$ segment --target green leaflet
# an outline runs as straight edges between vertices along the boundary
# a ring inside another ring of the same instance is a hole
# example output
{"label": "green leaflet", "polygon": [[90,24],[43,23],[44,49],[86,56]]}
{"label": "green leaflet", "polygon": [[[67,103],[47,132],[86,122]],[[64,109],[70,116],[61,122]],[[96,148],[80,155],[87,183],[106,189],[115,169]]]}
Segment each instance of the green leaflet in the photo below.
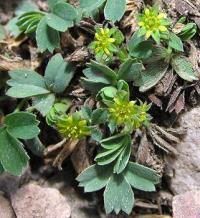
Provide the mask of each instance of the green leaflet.
{"label": "green leaflet", "polygon": [[104,199],[105,209],[107,214],[112,212],[114,210],[117,215],[121,210],[128,214],[130,214],[132,210],[134,202],[134,195],[130,185],[129,184],[126,179],[127,178],[124,178],[122,174],[119,175],[113,174],[110,178],[106,186],[106,188],[104,192]]}
{"label": "green leaflet", "polygon": [[58,3],[54,4],[53,5],[52,9],[52,13],[46,15],[46,20],[48,25],[52,28],[56,30],[61,32],[65,32],[68,28],[73,26],[76,19],[78,15],[76,9],[71,5],[67,3],[61,2],[63,1],[58,1]]}
{"label": "green leaflet", "polygon": [[48,2],[49,10],[50,8],[51,12],[56,4],[62,2],[60,3],[64,3],[66,1],[64,0],[47,0]]}
{"label": "green leaflet", "polygon": [[45,115],[49,112],[55,101],[55,95],[53,94],[44,94],[46,95],[41,95],[33,97],[32,102],[32,106],[27,109],[30,110],[34,108],[39,111],[42,115],[43,116],[47,116]]}
{"label": "green leaflet", "polygon": [[100,142],[102,147],[104,148],[103,151],[98,154],[95,159],[96,160],[98,165],[106,165],[111,163],[116,160],[116,161],[114,164],[114,168],[113,172],[118,174],[122,172],[125,168],[128,163],[129,157],[130,159],[131,149],[131,139],[130,135],[126,134],[122,135],[123,134],[118,134],[120,135],[113,136],[109,138],[105,139]]}
{"label": "green leaflet", "polygon": [[36,32],[36,39],[38,48],[41,52],[45,52],[43,51],[47,50],[52,53],[55,48],[59,48],[60,46],[60,36],[58,31],[48,26],[47,23],[46,17],[43,17],[39,23]]}
{"label": "green leaflet", "polygon": [[84,71],[83,69],[83,74],[91,81],[95,82],[96,83],[101,83],[110,84],[110,80],[109,77],[105,76],[107,75],[102,75],[97,69],[87,68]]}
{"label": "green leaflet", "polygon": [[112,173],[112,167],[108,166],[103,166],[103,167],[96,165],[92,165],[81,173],[76,179],[78,182],[79,180],[79,185],[80,187],[84,187],[84,191],[86,192],[90,192],[97,191],[101,189],[106,186],[107,182],[109,178]]}
{"label": "green leaflet", "polygon": [[142,68],[143,70],[143,65],[140,63],[135,62],[135,60],[133,59],[127,59],[120,67],[119,71],[118,72],[118,79],[121,79],[126,81],[129,82],[133,81],[135,77],[135,75],[140,74],[141,74]]}
{"label": "green leaflet", "polygon": [[130,56],[134,58],[145,59],[149,58],[152,53],[153,46],[153,42],[151,41],[145,41],[145,40],[144,36],[141,36],[139,32],[140,31],[136,31],[133,35],[128,43],[128,48]]}
{"label": "green leaflet", "polygon": [[116,71],[114,71],[105,65],[97,62],[95,61],[91,61],[91,63],[87,65],[90,67],[92,68],[90,69],[96,70],[100,72],[108,78],[109,78],[111,84],[115,84],[116,82],[117,76],[115,72]]}
{"label": "green leaflet", "polygon": [[35,115],[25,112],[16,112],[18,113],[13,113],[6,116],[5,119],[5,124],[7,128],[7,130],[13,137],[23,139],[30,139],[36,137],[39,133],[40,131],[38,127],[39,122],[36,119]]}
{"label": "green leaflet", "polygon": [[93,16],[94,13],[98,11],[99,7],[100,9],[101,7],[106,1],[107,0],[79,0],[80,4],[80,7],[83,11],[83,15],[87,17],[88,16]]}
{"label": "green leaflet", "polygon": [[172,33],[170,33],[169,46],[174,49],[178,51],[184,52],[182,51],[184,51],[183,46],[183,44],[181,40],[176,34]]}
{"label": "green leaflet", "polygon": [[174,55],[171,60],[171,63],[172,67],[179,76],[183,79],[187,81],[191,82],[195,80],[198,80],[198,78],[196,74],[193,69],[192,65],[185,56],[183,56],[180,54],[176,55]]}
{"label": "green leaflet", "polygon": [[107,20],[111,20],[112,22],[119,21],[123,16],[125,12],[126,6],[126,0],[107,0],[104,10],[105,17]]}
{"label": "green leaflet", "polygon": [[55,54],[50,60],[45,71],[45,75],[44,78],[47,85],[49,89],[53,91],[55,93],[62,93],[66,88],[69,84],[74,75],[75,71],[75,69],[73,65],[65,61],[64,60],[61,55],[62,54]]}
{"label": "green leaflet", "polygon": [[134,81],[135,85],[141,86],[140,87],[139,91],[144,92],[152,88],[153,87],[162,79],[166,72],[168,68],[169,64],[163,60],[160,60],[149,64],[145,66],[145,69],[142,73],[141,71],[141,75],[135,75],[135,79]]}
{"label": "green leaflet", "polygon": [[17,70],[14,70],[8,73],[11,78],[11,79],[6,83],[12,87],[5,93],[9,96],[13,97],[20,98],[30,97],[38,95],[45,94],[49,93],[49,92],[46,88],[45,82],[43,77],[34,71],[26,69],[21,69]]}
{"label": "green leaflet", "polygon": [[22,173],[23,169],[27,167],[29,158],[24,149],[23,150],[23,145],[15,138],[9,134],[5,128],[2,128],[0,131],[0,160],[1,164],[3,167],[3,169],[13,175],[19,175]]}
{"label": "green leaflet", "polygon": [[46,15],[46,19],[48,26],[60,32],[64,32],[69,28],[73,26],[73,22],[70,20],[65,20],[56,15],[52,13]]}
{"label": "green leaflet", "polygon": [[107,121],[108,115],[107,110],[103,108],[98,108],[100,109],[97,109],[92,112],[91,119],[91,124],[93,125],[97,125],[103,123],[105,123]]}
{"label": "green leaflet", "polygon": [[30,12],[27,12],[23,14],[20,16],[19,17],[17,23],[18,26],[21,31],[27,34],[30,33],[32,33],[36,31],[37,27],[38,24],[44,15],[42,12],[34,11]]}
{"label": "green leaflet", "polygon": [[130,184],[132,186],[137,189],[145,191],[151,191],[149,192],[155,191],[155,184],[158,184],[160,178],[155,171],[151,169],[136,163],[130,162],[129,163],[126,169],[123,173],[125,177]]}

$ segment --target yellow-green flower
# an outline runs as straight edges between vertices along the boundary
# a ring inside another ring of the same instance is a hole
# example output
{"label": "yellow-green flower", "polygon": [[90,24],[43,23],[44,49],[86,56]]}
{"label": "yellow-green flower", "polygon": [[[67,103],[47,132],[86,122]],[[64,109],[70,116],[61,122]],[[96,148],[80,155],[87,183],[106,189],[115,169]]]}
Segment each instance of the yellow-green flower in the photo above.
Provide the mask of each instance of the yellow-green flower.
{"label": "yellow-green flower", "polygon": [[129,101],[127,94],[122,93],[118,93],[114,99],[113,98],[113,103],[109,106],[108,110],[109,112],[110,118],[117,126],[121,126],[125,127],[125,129],[131,132],[134,129],[140,128],[143,125],[147,126],[150,120],[150,115],[147,113],[150,108],[149,104],[140,102],[140,105],[137,105],[135,101]]}
{"label": "yellow-green flower", "polygon": [[114,102],[109,108],[110,118],[118,125],[123,125],[131,121],[132,117],[135,112],[135,103],[134,101],[130,101],[122,96],[118,96],[113,99],[114,101]]}
{"label": "yellow-green flower", "polygon": [[139,20],[138,25],[139,25],[141,29],[140,28],[141,35],[145,35],[146,40],[152,36],[155,41],[159,43],[160,39],[160,34],[168,32],[168,28],[167,28],[171,23],[164,13],[160,12],[159,11],[158,7],[154,6],[153,7],[149,7],[145,9],[143,13],[139,15]]}
{"label": "yellow-green flower", "polygon": [[151,103],[149,106],[146,102],[144,103],[140,101],[140,105],[136,105],[137,109],[136,108],[137,112],[134,120],[134,124],[133,124],[135,128],[138,128],[142,126],[142,125],[147,126],[148,126],[149,123],[151,119],[151,116],[147,113],[149,110],[151,106]]}
{"label": "yellow-green flower", "polygon": [[82,119],[78,113],[75,113],[71,115],[65,115],[61,118],[59,120],[57,123],[57,127],[59,132],[66,138],[73,139],[71,140],[81,139],[89,135],[90,135],[90,127],[88,127],[87,122],[86,120]]}
{"label": "yellow-green flower", "polygon": [[117,46],[122,43],[122,42],[124,39],[123,34],[116,28],[110,28],[112,29],[106,28],[96,28],[96,31],[94,40],[90,45],[89,47],[92,49],[97,57],[97,58],[108,57],[112,57],[113,53],[118,51],[118,50]]}

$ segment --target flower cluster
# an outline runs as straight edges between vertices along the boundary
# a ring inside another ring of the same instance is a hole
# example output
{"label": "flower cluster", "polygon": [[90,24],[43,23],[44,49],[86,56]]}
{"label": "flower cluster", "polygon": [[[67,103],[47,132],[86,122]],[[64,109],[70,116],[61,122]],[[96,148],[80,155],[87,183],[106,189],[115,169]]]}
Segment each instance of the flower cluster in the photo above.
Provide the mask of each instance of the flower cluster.
{"label": "flower cluster", "polygon": [[160,13],[158,7],[154,6],[153,7],[149,7],[145,9],[143,13],[139,15],[139,23],[141,35],[145,35],[146,40],[152,36],[155,41],[158,42],[160,41],[160,34],[166,32],[168,32],[168,28],[167,28],[171,23],[164,13]]}
{"label": "flower cluster", "polygon": [[148,103],[144,103],[140,102],[140,105],[137,105],[135,101],[129,101],[129,100],[126,94],[122,93],[118,93],[114,98],[113,100],[113,104],[110,105],[108,109],[110,117],[111,120],[119,126],[123,126],[131,130],[139,128],[143,125],[148,125],[148,124],[150,120],[150,115],[147,113],[151,106],[146,104]]}
{"label": "flower cluster", "polygon": [[111,57],[112,57],[113,53],[118,52],[118,47],[117,47],[124,39],[123,34],[118,29],[114,28],[108,29],[110,28],[101,28],[97,27],[96,30],[94,41],[90,44],[89,48],[95,53],[97,59],[105,59]]}
{"label": "flower cluster", "polygon": [[81,118],[81,116],[77,113],[75,113],[71,115],[65,115],[59,119],[58,123],[57,121],[57,126],[58,130],[63,136],[63,137],[72,139],[73,140],[81,139],[89,135],[90,135],[90,129],[87,124],[87,121]]}

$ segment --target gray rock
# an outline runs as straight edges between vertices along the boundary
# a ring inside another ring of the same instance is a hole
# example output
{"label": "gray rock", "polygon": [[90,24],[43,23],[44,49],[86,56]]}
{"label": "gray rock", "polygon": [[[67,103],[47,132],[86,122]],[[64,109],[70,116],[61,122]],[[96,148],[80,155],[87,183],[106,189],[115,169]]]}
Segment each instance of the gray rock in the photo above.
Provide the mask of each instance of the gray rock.
{"label": "gray rock", "polygon": [[71,214],[70,206],[68,204],[65,197],[57,190],[53,188],[47,188],[34,184],[28,184],[17,190],[17,192],[11,195],[11,202],[16,215],[20,218],[69,218]]}
{"label": "gray rock", "polygon": [[15,215],[12,208],[10,203],[4,196],[0,194],[0,217],[3,218],[15,218]]}
{"label": "gray rock", "polygon": [[179,194],[183,193],[187,191],[199,189],[200,191],[200,133],[200,107],[191,110],[191,111],[187,112],[181,116],[180,121],[180,126],[187,128],[187,133],[185,137],[180,144],[177,145],[178,154],[176,158],[168,158],[168,164],[173,170],[173,174],[170,187],[174,194]]}
{"label": "gray rock", "polygon": [[199,218],[200,216],[200,191],[191,191],[186,193],[178,195],[173,198],[173,217],[176,218]]}

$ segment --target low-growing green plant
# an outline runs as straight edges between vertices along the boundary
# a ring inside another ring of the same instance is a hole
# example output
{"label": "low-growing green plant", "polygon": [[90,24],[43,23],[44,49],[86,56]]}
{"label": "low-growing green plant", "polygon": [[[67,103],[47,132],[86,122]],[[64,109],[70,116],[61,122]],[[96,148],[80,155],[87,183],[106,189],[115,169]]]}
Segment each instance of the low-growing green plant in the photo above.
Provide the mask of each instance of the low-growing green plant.
{"label": "low-growing green plant", "polygon": [[[86,17],[91,17],[98,20],[98,16],[103,11],[105,19],[110,22],[95,26],[94,40],[88,46],[94,55],[95,60],[90,60],[83,72],[80,82],[83,87],[94,95],[95,104],[78,105],[69,99],[66,91],[75,73],[75,66],[71,63],[64,60],[60,53],[51,57],[44,72],[44,76],[30,69],[17,69],[9,72],[10,79],[6,82],[9,86],[6,93],[9,97],[21,99],[18,106],[14,112],[5,116],[4,122],[0,127],[0,174],[5,171],[15,175],[20,175],[23,169],[27,166],[29,158],[22,145],[28,140],[30,150],[36,154],[44,148],[38,149],[41,143],[38,136],[40,132],[34,111],[39,111],[48,125],[56,130],[62,139],[58,144],[62,149],[55,159],[53,165],[61,168],[62,163],[72,152],[81,140],[85,140],[89,144],[93,140],[97,146],[94,159],[95,164],[84,170],[77,178],[80,187],[84,187],[85,192],[94,192],[104,188],[104,202],[106,213],[114,211],[117,215],[120,211],[130,214],[134,204],[134,194],[132,188],[150,192],[155,191],[155,185],[159,183],[160,177],[154,170],[136,163],[131,154],[134,141],[132,136],[139,130],[144,131],[150,126],[151,118],[149,112],[151,105],[146,102],[132,100],[137,98],[130,86],[138,86],[140,92],[144,92],[152,88],[162,79],[169,68],[173,69],[184,81],[191,82],[198,79],[192,65],[184,54],[184,42],[192,38],[196,32],[196,25],[192,23],[186,23],[186,19],[182,18],[173,26],[171,20],[156,6],[147,6],[138,17],[138,29],[125,45],[125,35],[113,24],[122,18],[125,12],[126,0],[79,0],[80,5],[75,7],[63,0],[48,0],[49,12],[43,12],[33,7],[29,8],[25,7],[16,13],[16,17],[9,26],[16,37],[23,33],[36,35],[37,46],[41,52],[48,50],[52,52],[60,46],[60,32],[65,32]],[[22,108],[27,112],[21,112]]]}

